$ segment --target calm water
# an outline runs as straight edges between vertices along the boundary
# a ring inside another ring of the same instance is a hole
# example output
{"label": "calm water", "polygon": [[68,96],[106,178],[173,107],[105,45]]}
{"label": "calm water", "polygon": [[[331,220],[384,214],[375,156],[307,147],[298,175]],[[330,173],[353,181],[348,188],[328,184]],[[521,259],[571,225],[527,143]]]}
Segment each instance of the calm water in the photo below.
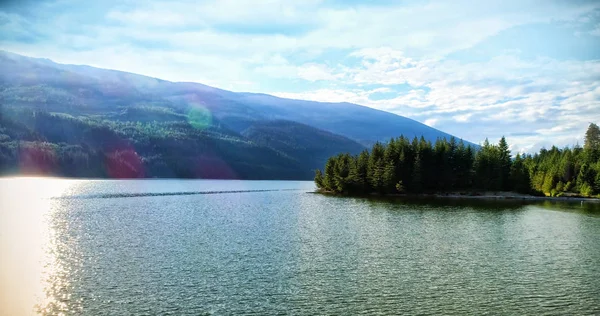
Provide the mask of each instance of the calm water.
{"label": "calm water", "polygon": [[33,179],[1,179],[0,184],[0,314],[15,315],[27,313],[105,315],[145,314],[204,315],[257,314],[338,315],[371,314],[523,314],[549,315],[600,314],[600,211],[593,205],[550,204],[522,205],[502,203],[426,202],[406,203],[330,197],[306,193],[314,188],[311,182],[151,180],[133,181],[108,181]]}

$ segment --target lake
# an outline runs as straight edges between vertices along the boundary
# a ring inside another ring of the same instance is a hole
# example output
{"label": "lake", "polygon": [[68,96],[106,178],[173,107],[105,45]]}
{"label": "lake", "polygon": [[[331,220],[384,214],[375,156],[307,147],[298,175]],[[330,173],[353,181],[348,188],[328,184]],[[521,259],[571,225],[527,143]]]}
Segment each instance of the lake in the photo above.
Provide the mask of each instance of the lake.
{"label": "lake", "polygon": [[400,201],[332,197],[308,193],[314,189],[313,182],[273,181],[162,180],[74,180],[34,178],[0,179],[0,314],[166,315],[255,315],[278,314],[314,315],[321,314],[349,315],[360,314],[510,314],[587,315],[600,314],[600,212],[597,205],[542,203],[524,205],[520,203],[440,200]]}

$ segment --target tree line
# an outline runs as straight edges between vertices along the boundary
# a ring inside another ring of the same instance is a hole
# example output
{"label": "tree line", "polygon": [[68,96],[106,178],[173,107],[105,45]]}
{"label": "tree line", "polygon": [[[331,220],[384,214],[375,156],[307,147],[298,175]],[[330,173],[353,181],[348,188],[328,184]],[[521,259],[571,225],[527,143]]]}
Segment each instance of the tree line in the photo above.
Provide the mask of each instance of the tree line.
{"label": "tree line", "polygon": [[433,143],[421,137],[410,140],[403,136],[390,140],[387,144],[377,143],[369,151],[365,150],[358,155],[342,154],[328,158],[323,171],[316,169],[315,182],[319,190],[350,195],[414,193],[498,191],[512,191],[525,194],[556,196],[567,195],[600,196],[600,128],[592,122],[586,131],[584,147],[541,149],[539,153],[512,156],[505,138],[501,138],[498,144],[490,144],[487,139],[478,149],[455,139],[439,139]]}
{"label": "tree line", "polygon": [[[119,113],[86,117],[76,117],[63,113],[49,113],[45,111],[14,107],[4,107],[0,103],[0,175],[44,175],[74,177],[113,178],[138,178],[147,177],[170,178],[269,179],[311,179],[313,167],[303,165],[266,146],[261,146],[227,129],[211,126],[202,129],[194,127],[189,121],[173,120],[172,114],[161,117],[150,116],[144,121],[130,121],[120,114],[130,114],[129,109]],[[160,115],[160,111],[152,109],[148,115]],[[136,108],[138,115],[142,108]]]}

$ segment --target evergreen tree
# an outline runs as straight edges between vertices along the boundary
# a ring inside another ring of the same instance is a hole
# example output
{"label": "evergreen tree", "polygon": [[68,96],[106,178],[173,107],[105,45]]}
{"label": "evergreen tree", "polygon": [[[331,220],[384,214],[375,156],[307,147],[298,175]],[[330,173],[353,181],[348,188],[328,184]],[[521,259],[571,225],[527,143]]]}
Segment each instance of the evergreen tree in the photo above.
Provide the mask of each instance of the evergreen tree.
{"label": "evergreen tree", "polygon": [[448,171],[449,167],[448,161],[448,157],[446,153],[447,148],[446,145],[446,141],[438,138],[435,143],[433,151],[438,177],[436,184],[437,184],[436,190],[444,190],[448,189],[449,185],[448,180]]}
{"label": "evergreen tree", "polygon": [[591,123],[588,128],[585,134],[584,150],[585,150],[587,157],[587,161],[591,163],[598,161],[600,158],[600,129],[597,124]]}
{"label": "evergreen tree", "polygon": [[472,185],[474,158],[474,151],[470,145],[464,149],[462,157],[462,171],[459,175],[461,182],[460,189],[470,188]]}
{"label": "evergreen tree", "polygon": [[422,192],[423,188],[423,180],[421,166],[422,162],[421,161],[421,156],[419,151],[415,157],[415,158],[412,176],[412,186],[411,190],[414,192]]}
{"label": "evergreen tree", "polygon": [[365,150],[357,156],[342,154],[330,158],[326,163],[324,174],[319,171],[315,172],[315,183],[320,189],[345,194],[367,194],[371,193],[386,194],[401,192],[421,193],[454,190],[512,190],[522,193],[533,193],[540,192],[554,196],[567,192],[589,196],[600,195],[600,161],[589,161],[589,154],[593,147],[586,138],[586,148],[578,147],[560,149],[554,146],[549,150],[543,148],[534,155],[518,155],[512,160],[506,139],[502,137],[497,145],[491,145],[487,139],[477,151],[461,142],[454,140],[438,139],[433,145],[422,137],[411,141],[401,136],[385,144],[377,143],[372,147],[370,152]]}
{"label": "evergreen tree", "polygon": [[335,186],[334,191],[344,193],[349,193],[352,183],[349,178],[350,173],[350,169],[351,159],[350,155],[346,153],[347,154],[340,154],[337,158],[334,171],[334,180]]}
{"label": "evergreen tree", "polygon": [[323,181],[323,187],[327,190],[331,191],[335,191],[335,180],[336,158],[334,157],[330,157],[326,163],[325,168],[325,175]]}
{"label": "evergreen tree", "polygon": [[324,181],[322,171],[317,169],[315,172],[315,176],[314,180],[317,187],[317,188],[321,189],[324,188]]}
{"label": "evergreen tree", "polygon": [[597,172],[596,175],[593,187],[592,187],[594,195],[595,194],[600,194],[600,172]]}
{"label": "evergreen tree", "polygon": [[369,163],[369,153],[366,149],[359,154],[357,159],[356,168],[356,189],[361,192],[365,193],[369,191],[368,173]]}
{"label": "evergreen tree", "polygon": [[554,190],[556,184],[556,180],[552,173],[549,172],[545,174],[544,181],[542,188],[543,192],[546,194],[553,196],[554,194],[553,190]]}
{"label": "evergreen tree", "polygon": [[585,135],[584,149],[589,150],[596,150],[600,149],[600,129],[597,124],[591,123],[588,128]]}
{"label": "evergreen tree", "polygon": [[476,187],[482,190],[488,190],[493,189],[494,179],[492,170],[493,168],[493,147],[486,137],[481,149],[477,153],[475,160],[475,179]]}
{"label": "evergreen tree", "polygon": [[368,182],[372,191],[382,193],[384,192],[383,180],[384,168],[385,168],[384,161],[384,153],[385,149],[382,144],[378,142],[373,147],[369,158],[368,171]]}
{"label": "evergreen tree", "polygon": [[391,139],[385,148],[384,155],[384,161],[383,182],[384,190],[389,193],[395,192],[395,186],[398,181],[398,176],[396,170],[399,163],[399,144],[395,139]]}
{"label": "evergreen tree", "polygon": [[511,167],[511,159],[509,147],[504,136],[500,140],[498,145],[499,163],[500,164],[499,169],[498,181],[499,183],[498,188],[505,191],[510,189],[510,184],[509,180]]}
{"label": "evergreen tree", "polygon": [[526,194],[531,192],[531,182],[528,170],[527,170],[523,160],[518,153],[514,161],[511,166],[510,178],[512,183],[512,187],[511,189],[517,192]]}
{"label": "evergreen tree", "polygon": [[386,161],[385,164],[383,175],[383,190],[388,193],[392,193],[396,190],[395,187],[398,182],[396,175],[395,167],[393,161]]}

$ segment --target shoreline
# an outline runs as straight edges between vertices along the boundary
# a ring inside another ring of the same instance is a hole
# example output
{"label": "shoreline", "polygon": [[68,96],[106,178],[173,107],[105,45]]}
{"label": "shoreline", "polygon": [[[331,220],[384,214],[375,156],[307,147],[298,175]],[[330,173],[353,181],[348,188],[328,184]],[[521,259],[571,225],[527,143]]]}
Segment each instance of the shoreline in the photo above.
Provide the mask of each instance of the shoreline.
{"label": "shoreline", "polygon": [[345,195],[327,191],[320,191],[318,190],[311,193],[344,197],[358,197],[397,198],[399,199],[404,198],[416,199],[431,198],[435,199],[476,200],[493,200],[516,201],[549,201],[591,203],[600,203],[600,198],[578,197],[569,197],[563,196],[559,197],[541,196],[525,195],[511,192],[485,193],[480,195],[453,193],[414,194],[394,194],[382,195],[378,194],[360,195]]}

